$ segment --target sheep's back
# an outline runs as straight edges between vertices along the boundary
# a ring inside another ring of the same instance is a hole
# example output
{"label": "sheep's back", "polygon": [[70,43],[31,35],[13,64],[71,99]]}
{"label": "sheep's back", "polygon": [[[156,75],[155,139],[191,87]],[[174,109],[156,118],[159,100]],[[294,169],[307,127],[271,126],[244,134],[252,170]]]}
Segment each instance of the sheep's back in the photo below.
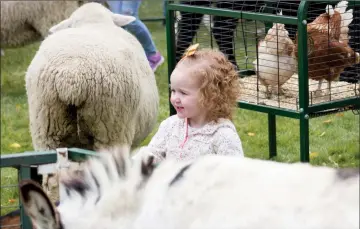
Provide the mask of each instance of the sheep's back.
{"label": "sheep's back", "polygon": [[[27,79],[28,83],[40,81],[43,88],[53,88],[60,100],[68,104],[80,105],[90,98],[96,99],[97,96],[120,97],[129,97],[135,100],[139,100],[139,77],[141,66],[146,61],[146,57],[140,55],[136,55],[136,45],[117,39],[113,39],[118,35],[106,33],[106,30],[102,31],[94,28],[94,30],[68,29],[55,33],[43,41],[28,70]],[[43,95],[51,100],[53,96],[47,96]]]}
{"label": "sheep's back", "polygon": [[[59,31],[51,35],[44,40],[29,67],[26,76],[26,87],[30,103],[40,98],[42,102],[51,104],[57,101],[70,105],[74,105],[78,107],[91,107],[90,110],[99,109],[97,104],[105,105],[119,118],[130,125],[134,132],[133,144],[137,145],[151,132],[157,120],[159,99],[154,73],[151,69],[142,46],[134,36],[120,28],[113,26],[101,25],[93,28],[71,28]],[[133,127],[131,123],[137,123]]]}

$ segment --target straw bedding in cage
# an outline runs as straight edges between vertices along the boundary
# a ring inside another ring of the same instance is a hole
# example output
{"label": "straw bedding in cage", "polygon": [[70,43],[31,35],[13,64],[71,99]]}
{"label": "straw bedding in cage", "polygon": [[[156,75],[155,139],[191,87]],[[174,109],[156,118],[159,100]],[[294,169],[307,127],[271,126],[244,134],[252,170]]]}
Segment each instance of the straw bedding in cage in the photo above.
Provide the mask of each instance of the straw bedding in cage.
{"label": "straw bedding in cage", "polygon": [[[271,98],[267,98],[265,94],[266,88],[257,80],[257,76],[253,75],[248,77],[242,78],[240,80],[242,84],[242,90],[241,94],[240,101],[256,104],[260,104],[270,106],[287,109],[294,110],[299,110],[299,96],[298,75],[294,74],[282,87],[285,93],[282,95],[272,94]],[[329,96],[327,87],[327,83],[328,82],[324,81],[321,88],[322,95],[316,97],[314,93],[318,86],[318,81],[313,80],[309,79],[309,105],[332,101],[358,96],[360,100],[359,84],[350,84],[346,82],[338,81],[333,81],[331,84],[331,92]]]}

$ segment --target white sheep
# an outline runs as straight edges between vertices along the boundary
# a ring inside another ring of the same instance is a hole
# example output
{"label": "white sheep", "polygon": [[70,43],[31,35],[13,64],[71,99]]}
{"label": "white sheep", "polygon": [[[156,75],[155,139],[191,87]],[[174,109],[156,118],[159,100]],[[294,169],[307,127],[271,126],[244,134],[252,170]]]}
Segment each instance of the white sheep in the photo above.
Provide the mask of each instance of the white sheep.
{"label": "white sheep", "polygon": [[317,167],[302,163],[290,164],[253,159],[214,155],[208,155],[190,162],[177,162],[167,159],[155,169],[152,157],[130,162],[128,150],[122,152],[100,153],[100,158],[91,159],[82,172],[63,177],[64,191],[65,195],[57,209],[53,208],[44,192],[33,181],[22,181],[20,185],[20,195],[24,208],[39,229],[52,229],[59,228],[74,229],[78,228],[89,229],[196,229],[256,229],[260,228],[293,229],[359,229],[359,169],[346,170],[323,167]]}
{"label": "white sheep", "polygon": [[30,122],[30,128],[34,150],[45,150],[63,147],[77,147],[91,149],[97,149],[123,143],[135,146],[141,143],[152,130],[157,120],[159,100],[155,77],[149,65],[145,54],[141,45],[134,36],[120,27],[125,25],[135,20],[133,16],[114,14],[99,3],[86,3],[76,10],[71,16],[50,29],[50,35],[41,44],[26,73],[26,90],[28,98]]}
{"label": "white sheep", "polygon": [[[1,48],[12,47],[17,47],[29,44],[36,41],[39,41],[47,36],[49,30],[52,26],[69,17],[73,11],[74,11],[81,5],[81,1],[71,1],[60,0],[56,1],[1,1]],[[5,53],[1,50],[1,56]]]}

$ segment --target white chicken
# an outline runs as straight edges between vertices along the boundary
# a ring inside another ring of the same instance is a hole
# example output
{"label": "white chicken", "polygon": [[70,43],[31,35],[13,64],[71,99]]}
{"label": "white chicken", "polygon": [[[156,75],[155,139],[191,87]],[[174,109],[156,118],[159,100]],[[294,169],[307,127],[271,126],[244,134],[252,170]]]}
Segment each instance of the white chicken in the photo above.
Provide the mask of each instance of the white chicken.
{"label": "white chicken", "polygon": [[[290,38],[284,24],[274,23],[272,28],[268,32],[264,39],[265,40],[260,41],[258,47],[258,58],[255,60],[253,62],[260,83],[266,87],[266,91],[265,93],[267,98],[271,98],[272,93],[279,94],[285,94],[281,87],[284,83],[288,81],[295,72],[297,68],[297,64],[294,54],[293,56],[294,44]],[[269,91],[269,85],[272,88]],[[278,15],[282,15],[281,11]]]}

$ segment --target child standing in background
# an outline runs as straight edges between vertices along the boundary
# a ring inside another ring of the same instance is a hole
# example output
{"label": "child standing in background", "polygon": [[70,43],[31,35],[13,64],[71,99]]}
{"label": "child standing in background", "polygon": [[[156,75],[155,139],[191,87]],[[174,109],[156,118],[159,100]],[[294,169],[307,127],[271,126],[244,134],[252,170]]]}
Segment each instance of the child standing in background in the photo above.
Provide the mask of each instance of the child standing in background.
{"label": "child standing in background", "polygon": [[158,67],[164,62],[164,58],[156,48],[149,31],[145,24],[139,19],[138,13],[141,2],[141,0],[119,0],[117,1],[107,1],[110,9],[113,13],[128,15],[136,17],[135,21],[123,27],[130,32],[136,37],[143,47],[150,65],[154,73]]}
{"label": "child standing in background", "polygon": [[185,160],[194,159],[207,154],[229,155],[244,156],[241,142],[234,125],[231,120],[240,91],[240,87],[237,74],[233,65],[225,56],[222,52],[208,49],[204,50],[197,50],[197,44],[189,48],[174,70],[171,76],[171,97],[170,101],[178,113],[168,118],[161,123],[158,131],[152,139],[149,145],[141,148],[138,154],[147,153],[152,153],[155,157],[155,161],[159,162],[166,158],[181,160]]}

